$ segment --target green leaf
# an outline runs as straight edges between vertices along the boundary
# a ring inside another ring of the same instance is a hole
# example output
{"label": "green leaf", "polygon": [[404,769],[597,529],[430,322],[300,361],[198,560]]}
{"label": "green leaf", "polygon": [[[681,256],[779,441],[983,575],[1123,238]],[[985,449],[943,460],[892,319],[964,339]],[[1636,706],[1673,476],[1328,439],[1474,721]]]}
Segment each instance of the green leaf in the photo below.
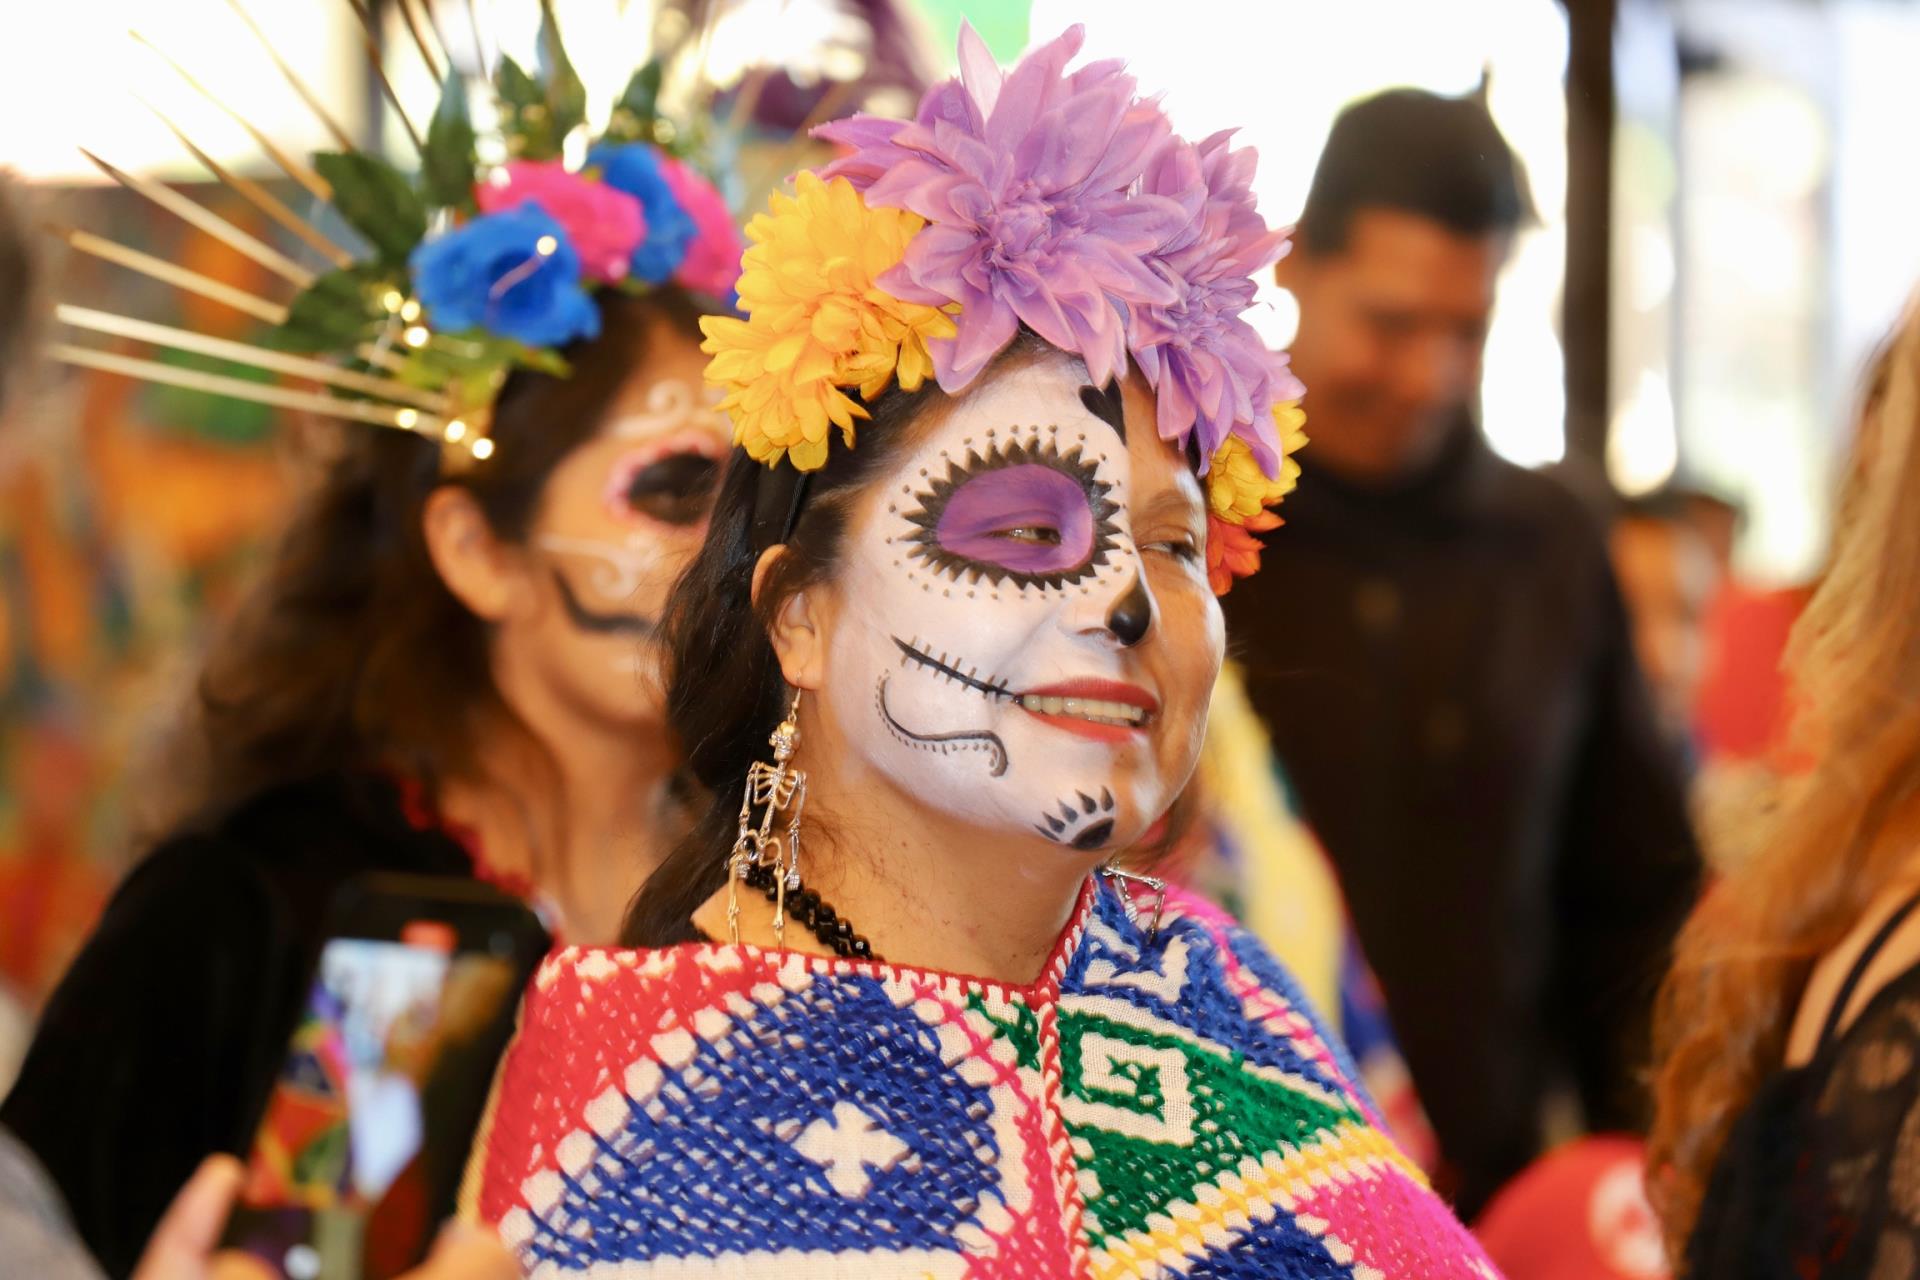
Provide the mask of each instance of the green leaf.
{"label": "green leaf", "polygon": [[540,62],[546,98],[555,137],[560,140],[586,120],[586,91],[580,77],[566,54],[558,29],[551,0],[543,0],[539,42]]}
{"label": "green leaf", "polygon": [[313,159],[314,168],[333,188],[332,203],[338,211],[374,248],[380,262],[390,266],[404,266],[410,253],[426,235],[427,211],[421,197],[407,177],[385,161],[358,151],[317,153]]}
{"label": "green leaf", "polygon": [[515,109],[522,109],[534,105],[545,106],[545,94],[539,84],[511,57],[503,55],[496,73],[496,90],[507,105]]}
{"label": "green leaf", "polygon": [[556,350],[535,348],[479,330],[448,336],[442,341],[411,351],[397,377],[411,385],[448,390],[459,405],[481,405],[492,403],[510,370],[517,366],[564,377],[570,372],[570,365]]}
{"label": "green leaf", "polygon": [[283,350],[303,352],[336,352],[348,350],[369,337],[372,330],[388,316],[380,300],[388,290],[404,288],[385,270],[373,264],[358,264],[323,274],[291,303],[287,321],[271,333],[273,344]]}
{"label": "green leaf", "polygon": [[475,210],[473,191],[477,170],[476,134],[471,122],[465,79],[456,72],[447,76],[438,107],[430,122],[424,148],[422,169],[426,198],[436,208],[452,208],[471,213]]}
{"label": "green leaf", "polygon": [[513,357],[516,362],[530,369],[563,378],[570,376],[572,369],[570,362],[555,349],[530,347],[513,341],[510,345],[514,348]]}
{"label": "green leaf", "polygon": [[509,151],[514,157],[535,160],[551,159],[560,153],[560,136],[554,131],[552,115],[545,90],[512,58],[503,56],[495,73],[495,86],[503,111],[503,129],[507,138]]}
{"label": "green leaf", "polygon": [[650,61],[634,73],[615,105],[608,125],[603,135],[606,140],[618,142],[651,141],[658,112],[658,98],[663,78],[663,67],[657,58]]}

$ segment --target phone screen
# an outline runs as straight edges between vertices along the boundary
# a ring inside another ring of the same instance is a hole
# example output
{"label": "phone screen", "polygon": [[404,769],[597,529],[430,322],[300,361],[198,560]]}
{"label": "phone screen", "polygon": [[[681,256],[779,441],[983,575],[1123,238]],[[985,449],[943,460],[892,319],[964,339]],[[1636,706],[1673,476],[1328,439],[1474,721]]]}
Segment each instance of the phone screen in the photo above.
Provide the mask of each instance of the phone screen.
{"label": "phone screen", "polygon": [[436,1230],[468,1152],[478,1110],[502,1048],[501,1029],[525,975],[513,938],[502,932],[483,949],[462,949],[453,924],[420,918],[401,925],[397,937],[333,937],[323,949],[307,1002],[266,1105],[224,1245],[259,1263],[259,1276],[295,1280],[380,1280],[408,1269]]}

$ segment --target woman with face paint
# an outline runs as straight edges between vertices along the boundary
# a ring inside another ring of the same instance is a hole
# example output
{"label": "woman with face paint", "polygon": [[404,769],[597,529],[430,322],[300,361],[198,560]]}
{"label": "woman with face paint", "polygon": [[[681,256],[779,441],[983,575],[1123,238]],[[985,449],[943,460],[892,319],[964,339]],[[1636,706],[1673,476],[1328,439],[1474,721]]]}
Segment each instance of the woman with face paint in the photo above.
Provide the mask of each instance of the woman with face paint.
{"label": "woman with face paint", "polygon": [[[530,123],[504,145],[517,159],[446,195],[446,154],[430,178],[405,175],[364,154],[315,158],[333,176],[340,212],[381,254],[316,283],[287,309],[276,347],[312,350],[316,333],[339,335],[338,365],[302,360],[299,373],[348,388],[351,400],[301,394],[299,407],[350,419],[271,556],[257,591],[216,643],[198,682],[197,715],[177,754],[187,781],[169,799],[184,816],[130,875],[56,994],[1,1117],[58,1181],[80,1232],[111,1273],[125,1273],[172,1195],[206,1154],[244,1151],[304,1000],[335,890],[366,871],[483,878],[530,899],[560,938],[611,942],[633,891],[687,825],[688,788],[666,729],[656,627],[671,581],[699,546],[730,437],[699,352],[701,316],[725,312],[741,244],[717,190],[649,140],[654,127],[624,104],[581,168],[568,168]],[[63,320],[193,348],[200,336],[69,309]],[[445,211],[414,246],[395,245],[405,200]],[[385,173],[389,200],[371,213],[353,204],[372,174]],[[160,380],[176,366],[112,358]]]}
{"label": "woman with face paint", "polygon": [[1180,140],[1115,62],[1067,72],[1077,28],[1003,75],[970,30],[962,35],[961,78],[932,90],[913,125],[859,117],[823,131],[850,150],[750,224],[738,319],[703,323],[738,439],[704,546],[668,604],[669,716],[715,802],[640,894],[622,948],[566,947],[536,977],[491,1123],[478,1204],[533,1274],[812,1276],[1491,1276],[1483,1256],[1381,1129],[1347,1062],[1269,955],[1230,919],[1190,898],[1104,866],[1161,818],[1194,769],[1224,638],[1212,586],[1246,570],[1289,475],[1294,383],[1241,320],[1256,272],[1282,247],[1251,206],[1251,152]]}

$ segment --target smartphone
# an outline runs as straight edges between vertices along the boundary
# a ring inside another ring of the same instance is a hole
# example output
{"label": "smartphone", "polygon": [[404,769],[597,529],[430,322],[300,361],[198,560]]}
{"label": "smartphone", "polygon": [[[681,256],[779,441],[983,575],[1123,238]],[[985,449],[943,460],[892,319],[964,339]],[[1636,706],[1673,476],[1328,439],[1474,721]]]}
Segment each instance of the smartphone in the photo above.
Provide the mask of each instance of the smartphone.
{"label": "smartphone", "polygon": [[241,1193],[220,1247],[244,1255],[263,1280],[389,1280],[420,1262],[453,1205],[493,1078],[512,1031],[521,993],[550,941],[527,906],[485,885],[459,880],[373,874],[349,883],[335,902],[309,995],[257,1128]]}

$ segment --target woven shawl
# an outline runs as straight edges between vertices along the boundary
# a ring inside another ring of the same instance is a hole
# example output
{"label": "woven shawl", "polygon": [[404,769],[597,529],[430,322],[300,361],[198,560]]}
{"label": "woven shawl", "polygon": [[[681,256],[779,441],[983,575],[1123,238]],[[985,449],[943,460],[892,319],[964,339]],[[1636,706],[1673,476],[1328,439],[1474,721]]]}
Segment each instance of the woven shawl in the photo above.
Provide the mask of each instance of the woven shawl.
{"label": "woven shawl", "polygon": [[479,1207],[535,1277],[1240,1277],[1494,1277],[1494,1269],[1384,1132],[1348,1064],[1297,997],[1291,980],[1254,939],[1213,908],[1176,893],[1151,944],[1116,886],[1093,879],[1038,981],[1024,988],[900,966],[818,958],[745,946],[691,945],[648,951],[567,947],[550,956],[532,986],[481,1157]]}

